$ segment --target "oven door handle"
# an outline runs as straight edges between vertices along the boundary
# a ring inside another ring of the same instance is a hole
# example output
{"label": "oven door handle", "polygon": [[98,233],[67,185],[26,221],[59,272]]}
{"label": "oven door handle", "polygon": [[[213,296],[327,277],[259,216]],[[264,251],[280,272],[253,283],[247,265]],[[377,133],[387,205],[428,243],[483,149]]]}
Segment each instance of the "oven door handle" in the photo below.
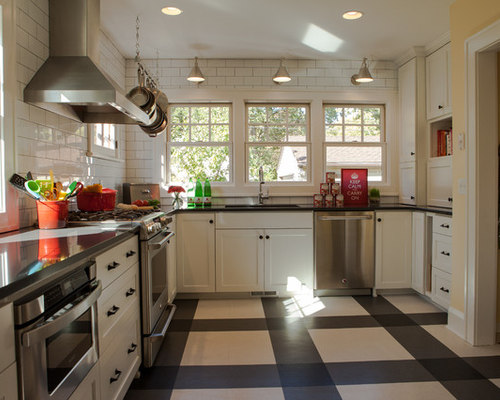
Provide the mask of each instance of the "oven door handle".
{"label": "oven door handle", "polygon": [[77,318],[96,302],[102,291],[102,285],[99,280],[97,285],[86,297],[66,311],[63,314],[52,321],[44,323],[44,324],[32,330],[28,331],[23,334],[22,341],[23,346],[28,347],[49,337],[56,333]]}
{"label": "oven door handle", "polygon": [[167,234],[164,237],[164,238],[157,242],[155,241],[148,243],[148,248],[151,250],[156,250],[160,249],[165,246],[174,235],[174,233],[172,232],[163,232],[163,234]]}

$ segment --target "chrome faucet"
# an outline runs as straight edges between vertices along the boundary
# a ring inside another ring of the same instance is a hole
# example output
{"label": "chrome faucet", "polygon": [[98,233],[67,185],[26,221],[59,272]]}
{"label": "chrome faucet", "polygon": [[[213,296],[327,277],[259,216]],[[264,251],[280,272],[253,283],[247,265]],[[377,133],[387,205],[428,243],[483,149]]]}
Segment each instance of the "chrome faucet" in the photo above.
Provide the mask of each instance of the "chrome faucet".
{"label": "chrome faucet", "polygon": [[259,205],[263,205],[264,203],[264,199],[268,199],[270,197],[266,194],[264,194],[262,188],[263,184],[265,184],[264,177],[264,173],[262,165],[259,169],[259,184],[258,203]]}

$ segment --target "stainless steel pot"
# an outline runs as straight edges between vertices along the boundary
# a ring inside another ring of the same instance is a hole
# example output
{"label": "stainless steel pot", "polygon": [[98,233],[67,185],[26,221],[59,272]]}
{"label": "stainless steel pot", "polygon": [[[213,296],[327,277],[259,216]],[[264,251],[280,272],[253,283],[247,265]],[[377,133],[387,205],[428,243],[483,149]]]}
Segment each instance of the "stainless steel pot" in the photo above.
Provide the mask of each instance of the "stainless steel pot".
{"label": "stainless steel pot", "polygon": [[146,87],[144,80],[144,74],[140,67],[138,70],[138,79],[139,85],[132,89],[127,95],[130,100],[139,107],[151,117],[155,111],[156,100],[155,96],[150,89]]}

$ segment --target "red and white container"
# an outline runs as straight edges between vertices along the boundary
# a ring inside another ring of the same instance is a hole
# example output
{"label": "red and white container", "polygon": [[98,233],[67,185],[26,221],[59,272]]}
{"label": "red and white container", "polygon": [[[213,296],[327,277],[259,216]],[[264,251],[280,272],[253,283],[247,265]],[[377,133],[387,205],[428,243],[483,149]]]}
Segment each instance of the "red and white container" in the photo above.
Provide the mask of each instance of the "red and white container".
{"label": "red and white container", "polygon": [[335,196],[335,207],[339,208],[344,206],[344,196],[341,194],[339,194]]}
{"label": "red and white container", "polygon": [[333,195],[337,195],[340,194],[340,184],[336,183],[333,183],[331,186],[331,192]]}
{"label": "red and white container", "polygon": [[320,194],[325,195],[330,193],[330,184],[328,183],[320,183]]}
{"label": "red and white container", "polygon": [[332,194],[328,194],[324,196],[325,198],[324,197],[325,208],[334,208],[335,206],[335,198]]}
{"label": "red and white container", "polygon": [[318,208],[320,208],[324,206],[324,196],[321,194],[317,194],[313,195],[313,207]]}
{"label": "red and white container", "polygon": [[326,172],[326,182],[329,183],[335,183],[336,175],[336,173],[334,172]]}

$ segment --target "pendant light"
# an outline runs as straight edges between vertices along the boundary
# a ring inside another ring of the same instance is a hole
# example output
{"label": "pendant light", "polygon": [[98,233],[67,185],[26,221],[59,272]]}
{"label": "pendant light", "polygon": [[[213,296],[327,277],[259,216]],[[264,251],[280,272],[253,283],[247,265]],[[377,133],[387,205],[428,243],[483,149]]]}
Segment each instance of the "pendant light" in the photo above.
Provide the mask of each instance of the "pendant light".
{"label": "pendant light", "polygon": [[200,69],[198,65],[198,59],[199,58],[195,57],[195,63],[188,77],[187,76],[187,80],[191,82],[198,83],[198,84],[206,80]]}
{"label": "pendant light", "polygon": [[285,66],[284,65],[283,59],[281,59],[279,68],[275,75],[272,78],[274,82],[278,84],[285,83],[291,81],[291,78]]}
{"label": "pendant light", "polygon": [[361,83],[368,83],[373,81],[374,80],[369,71],[367,64],[367,58],[365,57],[362,62],[359,72],[351,77],[351,83],[355,85],[359,85]]}

